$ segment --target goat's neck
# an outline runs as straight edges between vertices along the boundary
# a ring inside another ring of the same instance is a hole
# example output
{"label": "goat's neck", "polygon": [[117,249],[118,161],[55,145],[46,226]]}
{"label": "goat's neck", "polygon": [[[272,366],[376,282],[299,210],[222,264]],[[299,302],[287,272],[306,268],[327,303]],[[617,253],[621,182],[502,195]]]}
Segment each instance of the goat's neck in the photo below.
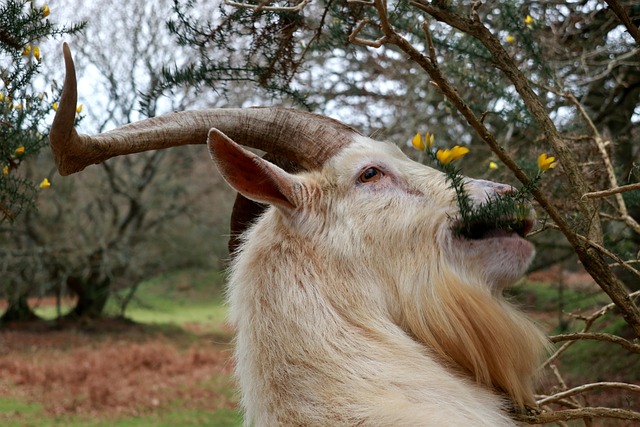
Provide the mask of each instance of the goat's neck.
{"label": "goat's neck", "polygon": [[[389,310],[389,290],[383,278],[352,272],[347,264],[329,263],[313,253],[304,254],[305,245],[291,247],[289,240],[267,247],[255,247],[240,256],[230,282],[230,303],[233,322],[237,329],[237,370],[249,417],[263,417],[268,413],[291,418],[309,406],[320,412],[330,401],[335,411],[343,411],[336,402],[368,402],[368,410],[375,412],[375,403],[385,396],[400,405],[417,401],[421,406],[415,417],[439,410],[442,402],[450,402],[459,414],[485,413],[481,416],[497,425],[509,425],[500,411],[501,399],[492,392],[493,387],[503,385],[493,377],[502,362],[513,363],[513,358],[492,357],[511,345],[518,328],[505,330],[491,326],[492,322],[515,322],[521,319],[488,314],[481,310],[499,311],[501,307],[482,301],[469,305],[453,296],[442,295],[441,318],[420,313],[430,308],[419,301],[398,301],[409,314],[400,325]],[[527,376],[521,394],[529,397],[531,373],[520,367],[514,370],[507,369],[509,381],[513,373]],[[466,379],[459,372],[470,372],[478,382]],[[431,327],[439,320],[445,325],[434,332]],[[321,419],[325,423],[337,416],[332,412]],[[454,333],[457,327],[464,327],[465,337]],[[468,362],[464,356],[467,351],[474,356]],[[259,269],[264,265],[273,266],[271,270]],[[486,315],[491,317],[486,323],[481,318]],[[526,352],[530,346],[517,351]],[[453,307],[452,316],[446,313]],[[297,403],[302,406],[288,408]]]}

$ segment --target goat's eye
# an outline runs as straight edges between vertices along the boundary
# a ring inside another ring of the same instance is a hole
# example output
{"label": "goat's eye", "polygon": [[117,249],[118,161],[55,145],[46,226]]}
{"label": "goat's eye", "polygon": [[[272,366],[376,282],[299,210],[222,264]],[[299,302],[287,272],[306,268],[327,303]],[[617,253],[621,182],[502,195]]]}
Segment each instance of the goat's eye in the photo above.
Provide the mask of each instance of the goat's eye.
{"label": "goat's eye", "polygon": [[383,174],[383,172],[378,169],[374,167],[370,167],[361,173],[359,177],[359,181],[363,183],[367,183],[376,181],[382,178]]}

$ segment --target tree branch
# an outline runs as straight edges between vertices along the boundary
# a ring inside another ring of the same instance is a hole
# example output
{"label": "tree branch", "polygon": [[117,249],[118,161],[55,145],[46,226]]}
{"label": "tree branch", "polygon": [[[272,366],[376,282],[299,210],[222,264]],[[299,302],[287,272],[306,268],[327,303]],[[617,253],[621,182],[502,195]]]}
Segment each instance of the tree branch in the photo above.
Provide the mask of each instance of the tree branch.
{"label": "tree branch", "polygon": [[618,0],[605,0],[605,1],[618,18],[625,26],[630,35],[632,36],[638,45],[640,47],[640,31],[637,26],[634,25],[629,16],[624,9],[624,7],[620,4]]}
{"label": "tree branch", "polygon": [[257,11],[265,11],[288,12],[299,12],[303,10],[312,0],[303,0],[298,4],[294,6],[266,6],[272,2],[268,0],[262,1],[257,5],[245,3],[240,3],[229,0],[225,0],[225,4],[233,7],[240,8],[249,9]]}
{"label": "tree branch", "polygon": [[583,194],[582,198],[589,198],[593,199],[606,197],[612,195],[630,191],[640,190],[640,183],[636,183],[617,187],[606,190],[591,192]]}
{"label": "tree branch", "polygon": [[554,343],[565,341],[586,340],[594,340],[614,343],[619,345],[631,352],[640,354],[640,344],[636,344],[618,336],[606,333],[592,333],[580,332],[578,333],[564,334],[552,336],[549,337],[549,340]]}
{"label": "tree branch", "polygon": [[537,401],[538,405],[542,405],[553,402],[582,393],[593,390],[610,389],[614,388],[619,389],[628,390],[636,393],[640,393],[640,386],[633,384],[614,382],[600,382],[598,383],[586,384],[567,390],[562,391],[551,396],[547,396]]}
{"label": "tree branch", "polygon": [[640,421],[640,413],[634,411],[614,408],[598,407],[589,407],[585,408],[561,410],[548,412],[544,412],[537,414],[515,414],[514,417],[517,421],[524,422],[531,424],[543,424],[560,421],[566,421],[578,419],[593,418],[609,418],[629,420],[636,420]]}

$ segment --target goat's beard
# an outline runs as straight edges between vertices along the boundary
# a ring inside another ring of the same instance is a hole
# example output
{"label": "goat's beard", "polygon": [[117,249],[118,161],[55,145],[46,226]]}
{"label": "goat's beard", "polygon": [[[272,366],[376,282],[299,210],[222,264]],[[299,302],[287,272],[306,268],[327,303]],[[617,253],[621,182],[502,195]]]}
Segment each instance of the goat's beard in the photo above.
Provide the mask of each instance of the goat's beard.
{"label": "goat's beard", "polygon": [[517,407],[535,406],[534,387],[540,362],[549,342],[536,325],[499,296],[495,296],[487,289],[466,285],[452,275],[426,287],[420,286],[415,287],[421,295],[407,293],[402,304],[402,326],[416,339],[432,350],[441,361],[453,370],[473,378],[478,384],[508,395]]}

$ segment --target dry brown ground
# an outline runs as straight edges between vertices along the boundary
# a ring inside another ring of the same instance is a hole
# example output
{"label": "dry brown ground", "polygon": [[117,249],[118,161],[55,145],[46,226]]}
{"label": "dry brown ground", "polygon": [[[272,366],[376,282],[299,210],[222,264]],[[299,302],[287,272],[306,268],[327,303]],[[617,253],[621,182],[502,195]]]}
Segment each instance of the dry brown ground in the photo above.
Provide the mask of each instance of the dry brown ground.
{"label": "dry brown ground", "polygon": [[[196,336],[176,332],[171,334],[157,332],[138,325],[124,324],[120,321],[106,321],[71,329],[55,330],[41,326],[0,330],[0,396],[18,396],[43,404],[46,412],[52,415],[79,413],[104,417],[130,415],[140,415],[177,400],[190,407],[212,410],[235,407],[231,391],[230,376],[232,368],[230,361],[230,348],[224,337]],[[219,393],[221,387],[229,392]]]}

